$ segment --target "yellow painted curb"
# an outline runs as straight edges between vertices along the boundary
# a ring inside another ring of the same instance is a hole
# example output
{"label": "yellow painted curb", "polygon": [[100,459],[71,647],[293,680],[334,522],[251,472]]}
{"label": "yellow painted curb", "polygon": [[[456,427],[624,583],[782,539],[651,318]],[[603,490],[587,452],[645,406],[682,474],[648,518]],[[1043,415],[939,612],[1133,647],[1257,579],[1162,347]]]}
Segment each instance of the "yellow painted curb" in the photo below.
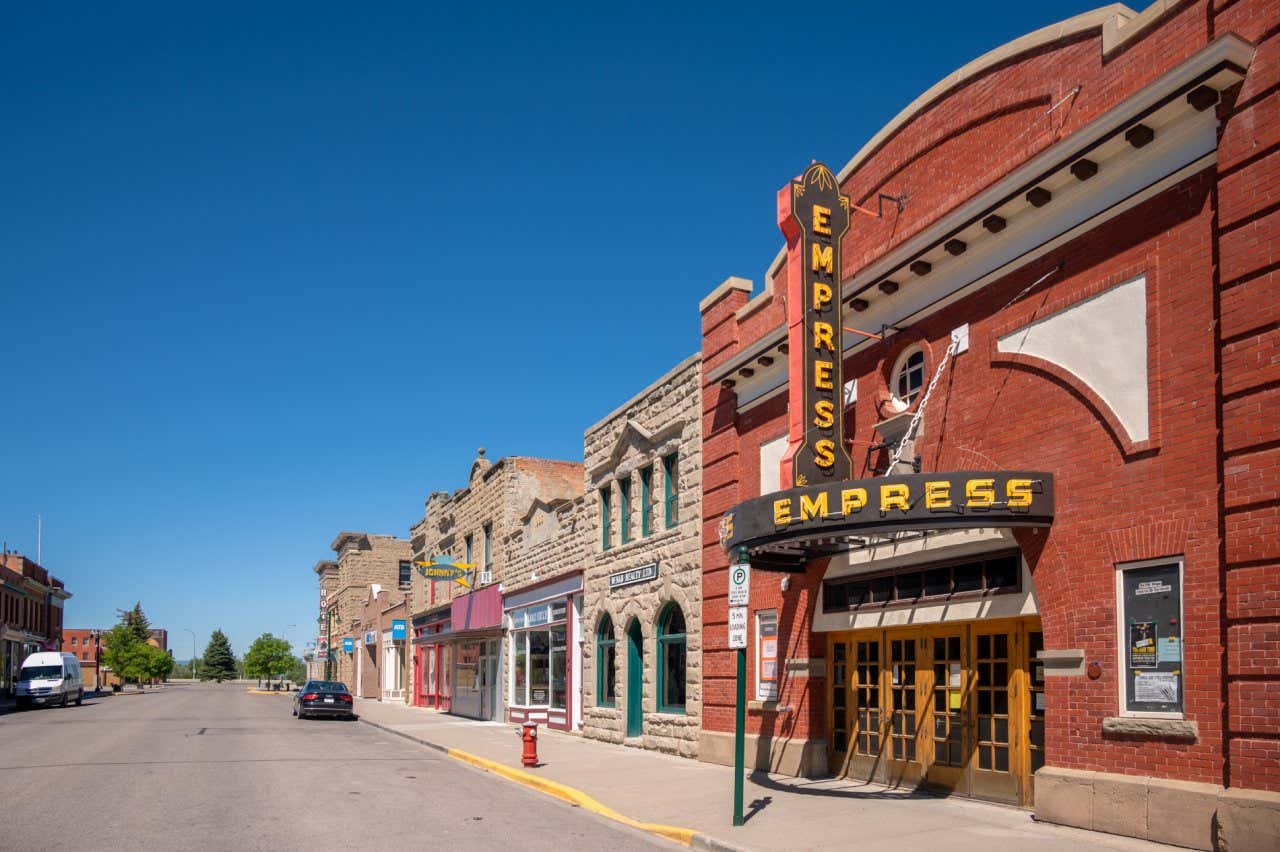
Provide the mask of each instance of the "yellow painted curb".
{"label": "yellow painted curb", "polygon": [[256,689],[257,688],[248,688],[247,691],[249,694],[266,695],[276,695],[280,696],[291,695],[293,693],[276,691]]}
{"label": "yellow painted curb", "polygon": [[446,754],[450,757],[494,773],[612,820],[674,841],[690,847],[694,837],[698,832],[692,829],[638,821],[617,812],[577,789],[456,749],[448,749]]}

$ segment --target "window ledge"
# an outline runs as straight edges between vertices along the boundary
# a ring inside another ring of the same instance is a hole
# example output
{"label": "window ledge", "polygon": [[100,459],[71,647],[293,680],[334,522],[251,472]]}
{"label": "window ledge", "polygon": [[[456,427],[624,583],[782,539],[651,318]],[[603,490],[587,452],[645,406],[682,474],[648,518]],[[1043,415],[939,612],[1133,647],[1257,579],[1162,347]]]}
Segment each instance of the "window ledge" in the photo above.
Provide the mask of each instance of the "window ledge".
{"label": "window ledge", "polygon": [[748,712],[770,713],[777,713],[790,714],[794,709],[788,705],[780,705],[777,701],[773,700],[766,701],[760,700],[752,700],[747,702],[747,708]]}
{"label": "window ledge", "polygon": [[1187,740],[1198,740],[1198,722],[1179,719],[1132,717],[1126,717],[1107,717],[1103,719],[1102,727],[1103,733],[1115,736],[1140,736]]}
{"label": "window ledge", "polygon": [[675,527],[659,530],[646,537],[635,538],[625,544],[615,544],[608,549],[602,549],[596,552],[597,561],[629,553],[644,545],[650,545],[679,535],[681,531],[678,523]]}
{"label": "window ledge", "polygon": [[654,713],[648,715],[657,716],[665,716],[677,719],[687,718],[688,714],[686,710],[682,709],[659,707]]}

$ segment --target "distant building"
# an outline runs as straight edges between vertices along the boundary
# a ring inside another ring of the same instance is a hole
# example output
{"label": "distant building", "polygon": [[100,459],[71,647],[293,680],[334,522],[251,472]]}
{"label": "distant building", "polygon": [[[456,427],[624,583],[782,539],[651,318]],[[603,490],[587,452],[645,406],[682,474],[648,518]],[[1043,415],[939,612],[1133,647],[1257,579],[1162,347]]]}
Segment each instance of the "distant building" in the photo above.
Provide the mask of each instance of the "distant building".
{"label": "distant building", "polygon": [[[120,683],[121,679],[107,667],[101,664],[101,657],[104,646],[102,640],[108,630],[101,628],[66,628],[61,631],[61,650],[75,655],[79,660],[86,689],[97,689]],[[160,628],[149,629],[148,644],[168,653],[167,630]]]}
{"label": "distant building", "polygon": [[409,542],[390,536],[351,531],[345,531],[338,534],[330,546],[338,558],[319,562],[313,568],[320,582],[321,597],[317,636],[317,649],[314,662],[319,677],[340,681],[355,689],[355,651],[363,637],[360,629],[372,584],[387,589],[399,588],[402,570],[407,570],[410,553]]}
{"label": "distant building", "polygon": [[62,650],[63,602],[71,597],[60,580],[50,575],[46,569],[19,553],[4,551],[0,556],[0,693],[12,692],[17,673],[23,660],[32,652]]}

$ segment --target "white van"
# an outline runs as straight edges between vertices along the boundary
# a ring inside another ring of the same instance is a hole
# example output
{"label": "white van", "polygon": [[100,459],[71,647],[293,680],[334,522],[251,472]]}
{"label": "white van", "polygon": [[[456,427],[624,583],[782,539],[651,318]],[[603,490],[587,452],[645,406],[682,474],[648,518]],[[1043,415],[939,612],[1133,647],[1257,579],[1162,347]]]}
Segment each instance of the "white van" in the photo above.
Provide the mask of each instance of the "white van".
{"label": "white van", "polygon": [[72,701],[77,705],[81,704],[84,692],[81,668],[75,655],[69,653],[49,652],[40,652],[29,655],[22,665],[16,686],[17,709],[26,709],[35,705],[54,704],[65,706]]}

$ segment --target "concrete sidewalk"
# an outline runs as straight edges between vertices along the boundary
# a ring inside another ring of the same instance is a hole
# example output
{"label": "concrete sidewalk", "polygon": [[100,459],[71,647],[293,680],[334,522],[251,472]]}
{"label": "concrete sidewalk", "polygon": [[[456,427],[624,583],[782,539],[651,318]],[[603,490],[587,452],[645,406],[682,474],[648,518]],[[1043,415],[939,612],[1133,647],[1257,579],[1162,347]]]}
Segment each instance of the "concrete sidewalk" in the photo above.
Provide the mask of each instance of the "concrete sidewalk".
{"label": "concrete sidewalk", "polygon": [[[540,766],[526,773],[581,792],[633,820],[687,828],[697,833],[694,847],[754,850],[901,850],[908,842],[938,849],[990,851],[993,846],[1051,852],[1085,849],[1153,850],[1174,848],[1127,838],[1036,823],[1027,811],[957,798],[948,798],[845,781],[801,779],[755,772],[747,780],[744,799],[748,819],[743,827],[732,827],[732,768],[592,740],[539,728]],[[361,720],[436,748],[457,750],[520,771],[521,744],[516,726],[506,723],[478,722],[429,710],[357,698],[356,710]]]}

